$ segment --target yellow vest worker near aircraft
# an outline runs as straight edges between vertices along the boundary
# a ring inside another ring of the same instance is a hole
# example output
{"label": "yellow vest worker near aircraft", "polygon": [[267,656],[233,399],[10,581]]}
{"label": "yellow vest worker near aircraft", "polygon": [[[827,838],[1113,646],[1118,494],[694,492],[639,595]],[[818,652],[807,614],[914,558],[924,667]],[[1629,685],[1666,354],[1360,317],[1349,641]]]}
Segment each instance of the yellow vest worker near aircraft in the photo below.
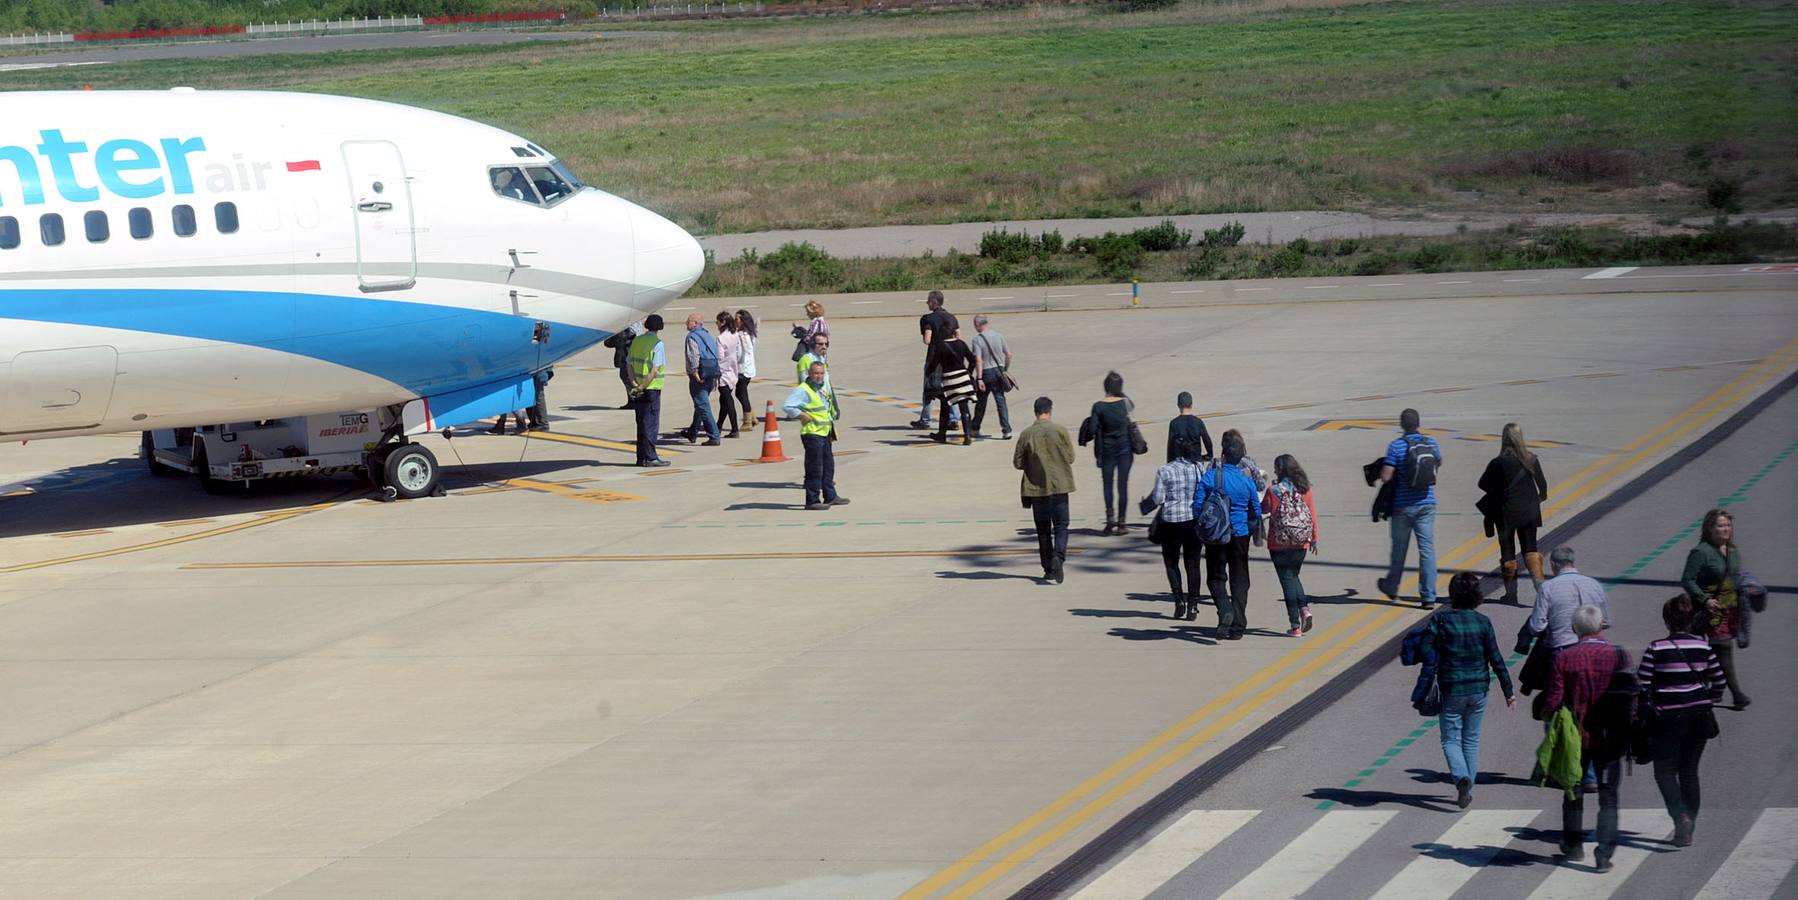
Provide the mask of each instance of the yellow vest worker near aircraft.
{"label": "yellow vest worker near aircraft", "polygon": [[825,362],[814,361],[809,366],[805,378],[789,395],[783,403],[783,412],[790,419],[795,418],[801,421],[801,439],[804,451],[804,487],[807,510],[826,510],[833,506],[845,505],[851,502],[837,493],[834,481],[834,461],[832,442],[835,438],[835,422],[841,415],[833,390],[828,386]]}
{"label": "yellow vest worker near aircraft", "polygon": [[666,364],[665,347],[659,335],[664,326],[663,318],[653,313],[644,320],[644,333],[632,340],[628,352],[628,362],[632,387],[633,411],[635,416],[637,465],[641,467],[667,467],[669,462],[659,457],[656,450],[661,408],[661,393],[664,386]]}

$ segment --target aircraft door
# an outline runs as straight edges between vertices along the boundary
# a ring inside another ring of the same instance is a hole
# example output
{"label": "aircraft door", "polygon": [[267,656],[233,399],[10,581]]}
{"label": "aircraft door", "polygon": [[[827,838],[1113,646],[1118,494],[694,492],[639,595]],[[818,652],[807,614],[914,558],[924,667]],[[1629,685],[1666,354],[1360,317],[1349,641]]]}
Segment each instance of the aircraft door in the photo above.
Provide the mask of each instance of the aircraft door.
{"label": "aircraft door", "polygon": [[93,427],[102,424],[110,402],[116,377],[118,353],[111,345],[23,352],[11,360],[9,386],[4,398],[4,415],[0,417],[0,432],[18,434]]}
{"label": "aircraft door", "polygon": [[416,250],[413,210],[408,179],[398,147],[389,141],[351,141],[342,145],[356,225],[358,285],[365,291],[392,290],[410,288],[416,282]]}

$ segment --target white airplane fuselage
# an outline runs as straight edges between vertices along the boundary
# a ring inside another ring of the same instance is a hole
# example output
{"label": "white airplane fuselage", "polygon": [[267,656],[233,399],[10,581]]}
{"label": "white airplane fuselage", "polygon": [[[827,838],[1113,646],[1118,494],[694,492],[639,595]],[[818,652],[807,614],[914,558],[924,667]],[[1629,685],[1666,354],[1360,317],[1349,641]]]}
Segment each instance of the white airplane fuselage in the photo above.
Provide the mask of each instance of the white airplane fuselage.
{"label": "white airplane fuselage", "polygon": [[0,93],[0,441],[160,429],[401,406],[415,399],[477,394],[486,386],[516,383],[664,306],[696,281],[704,264],[697,242],[674,224],[632,203],[578,183],[555,159],[524,138],[479,123],[395,104],[321,95],[177,90],[168,92]]}

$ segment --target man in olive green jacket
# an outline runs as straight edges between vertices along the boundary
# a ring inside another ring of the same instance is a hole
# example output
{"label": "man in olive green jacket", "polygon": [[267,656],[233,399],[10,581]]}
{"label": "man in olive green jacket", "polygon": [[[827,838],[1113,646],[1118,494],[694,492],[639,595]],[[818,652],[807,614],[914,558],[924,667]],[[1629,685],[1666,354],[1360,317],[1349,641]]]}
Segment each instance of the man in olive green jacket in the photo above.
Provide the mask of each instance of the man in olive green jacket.
{"label": "man in olive green jacket", "polygon": [[1022,471],[1021,490],[1023,505],[1032,510],[1045,582],[1063,583],[1069,518],[1069,494],[1075,490],[1073,443],[1067,430],[1052,421],[1052,400],[1047,397],[1038,397],[1034,405],[1036,422],[1024,430],[1014,451],[1013,466]]}

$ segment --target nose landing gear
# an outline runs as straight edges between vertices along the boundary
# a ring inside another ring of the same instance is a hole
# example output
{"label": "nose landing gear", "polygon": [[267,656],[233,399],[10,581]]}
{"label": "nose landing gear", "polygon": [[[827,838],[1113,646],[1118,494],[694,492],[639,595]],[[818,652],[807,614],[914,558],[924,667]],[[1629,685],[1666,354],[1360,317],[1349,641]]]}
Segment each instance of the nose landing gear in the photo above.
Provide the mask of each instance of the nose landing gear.
{"label": "nose landing gear", "polygon": [[415,499],[427,496],[443,496],[445,492],[441,485],[441,467],[436,458],[427,448],[417,444],[407,442],[382,445],[369,453],[368,472],[372,483],[382,494],[382,500]]}

